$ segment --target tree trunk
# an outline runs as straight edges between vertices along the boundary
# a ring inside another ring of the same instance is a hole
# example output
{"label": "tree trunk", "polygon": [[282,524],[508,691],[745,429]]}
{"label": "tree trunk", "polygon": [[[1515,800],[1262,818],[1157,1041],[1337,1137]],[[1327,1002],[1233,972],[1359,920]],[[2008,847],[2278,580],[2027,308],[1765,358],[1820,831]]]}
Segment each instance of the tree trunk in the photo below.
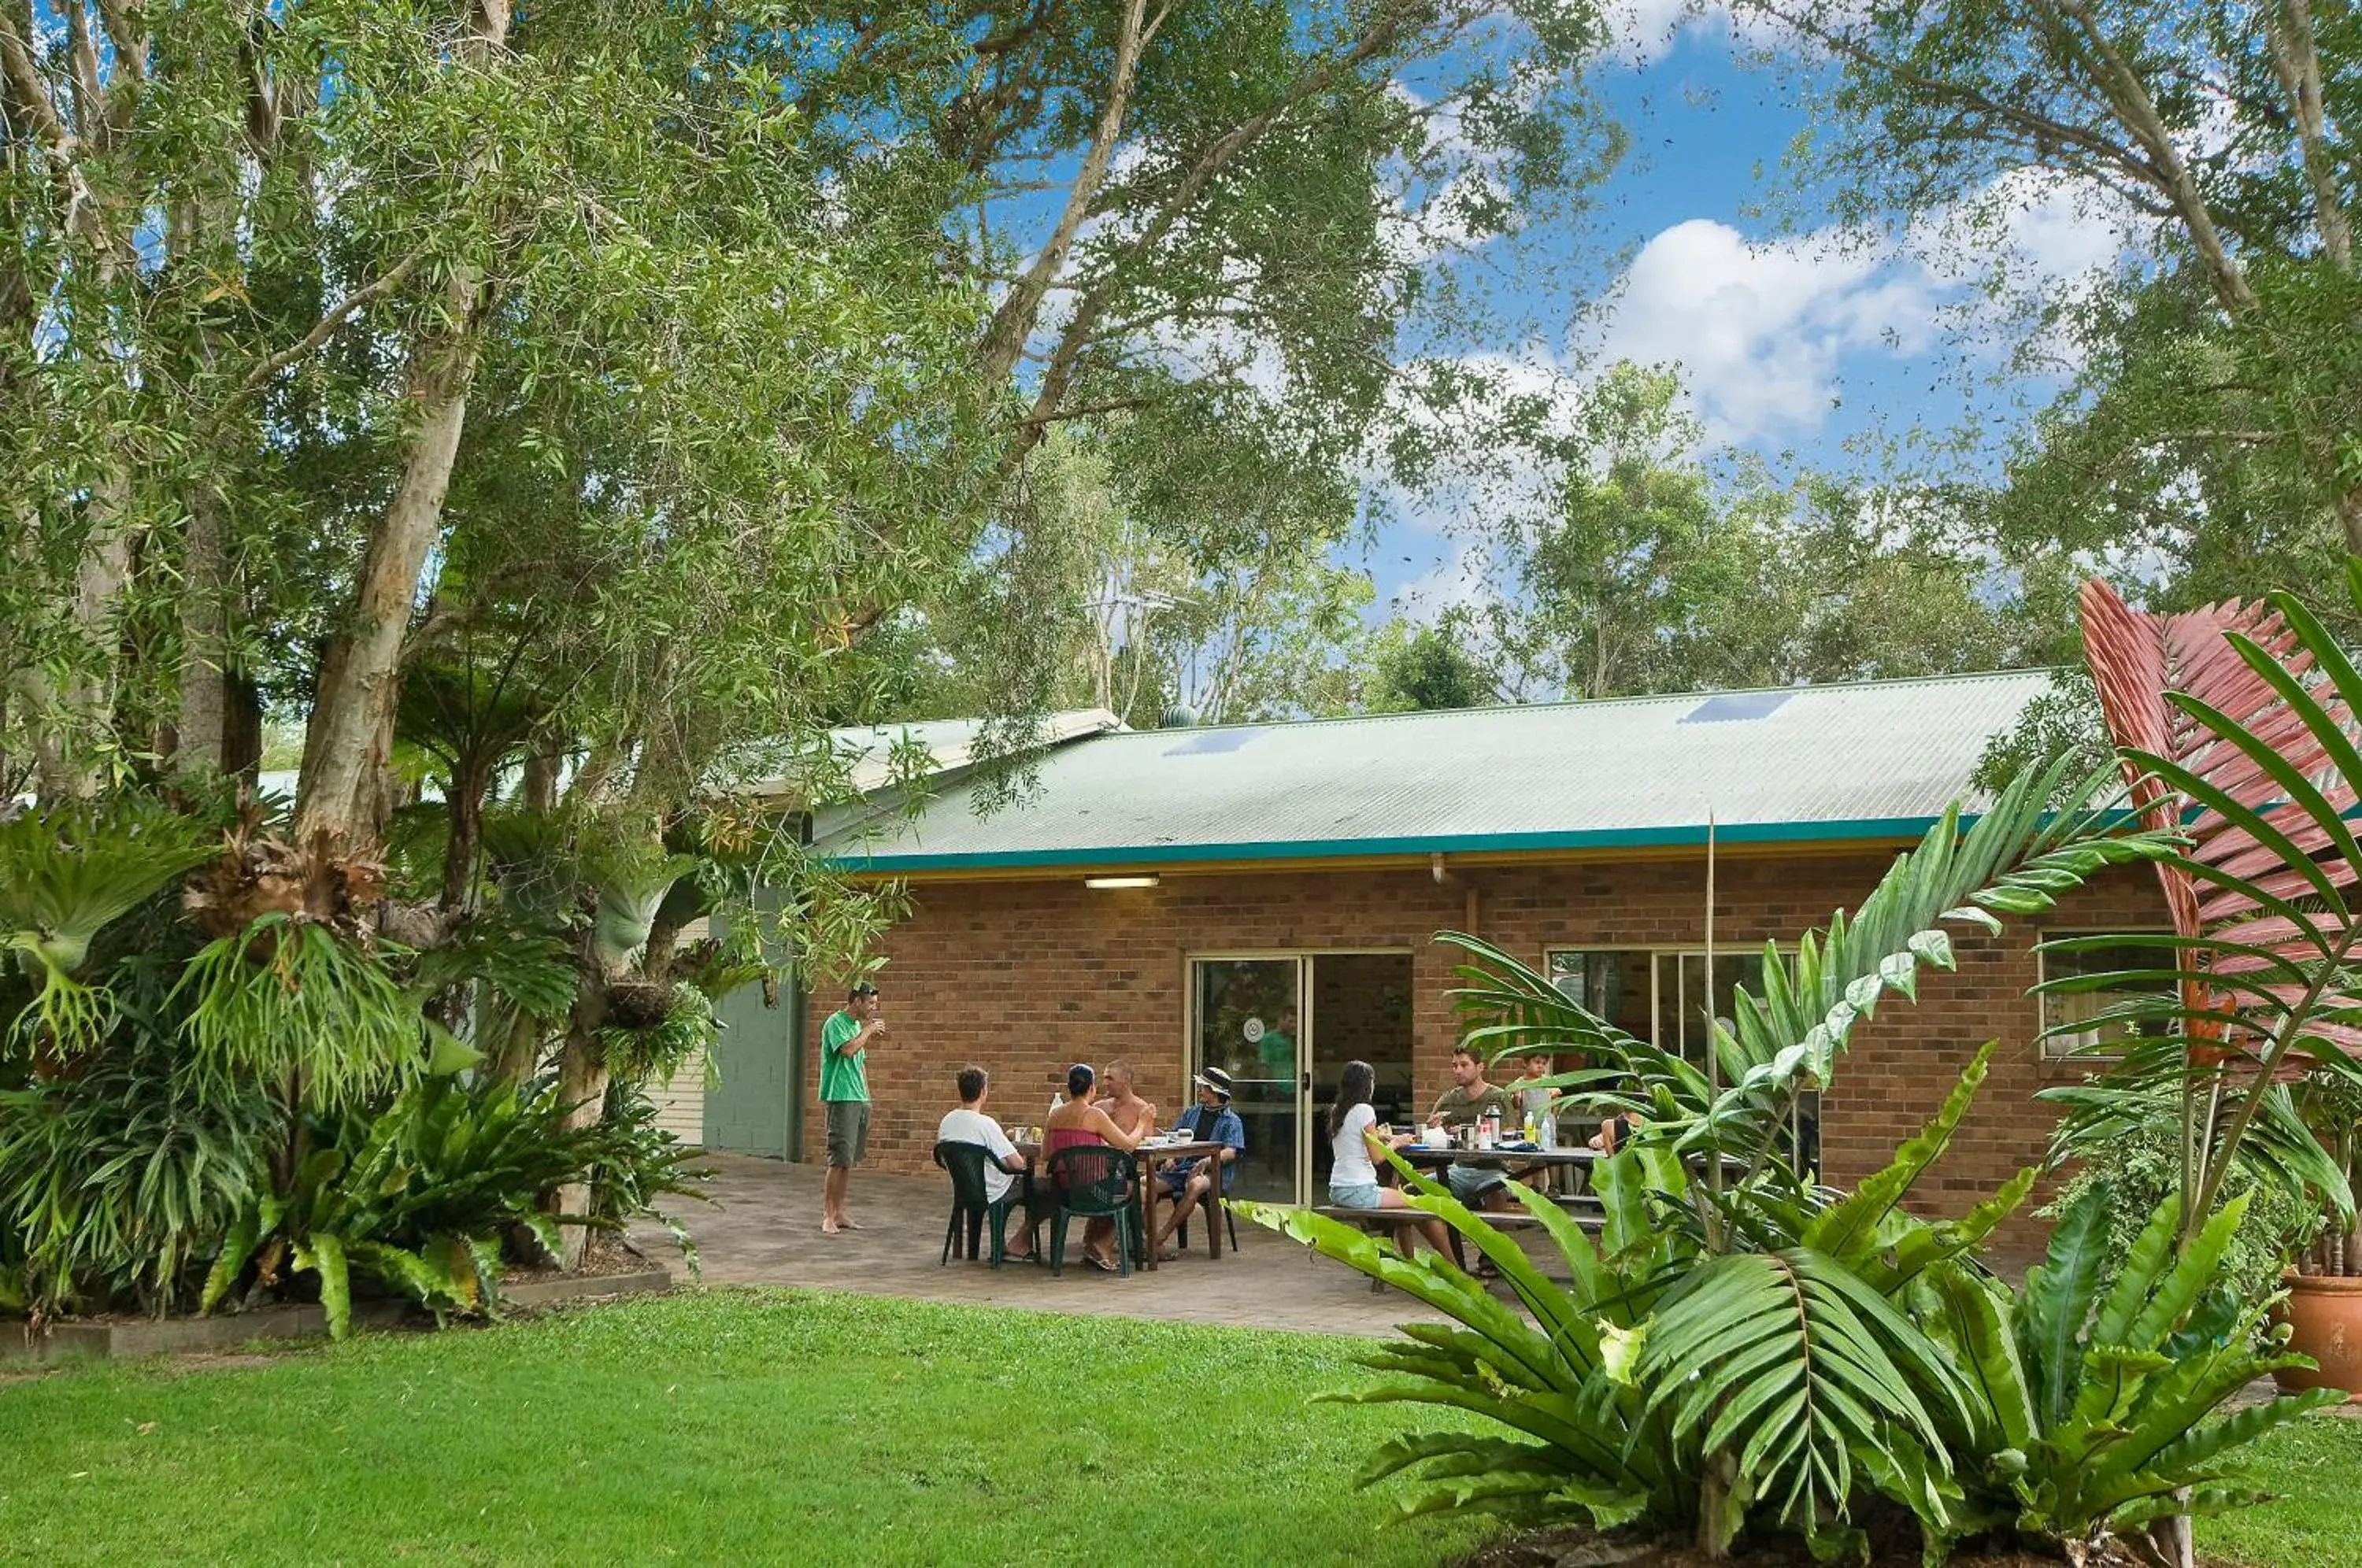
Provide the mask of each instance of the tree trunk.
{"label": "tree trunk", "polygon": [[447,808],[449,826],[439,908],[447,912],[458,912],[469,903],[469,892],[475,880],[476,864],[481,839],[484,801],[491,784],[485,769],[480,764],[470,763],[454,768]]}
{"label": "tree trunk", "polygon": [[227,518],[221,498],[209,482],[200,482],[190,497],[189,520],[184,541],[179,616],[182,641],[174,768],[186,776],[228,772],[228,675],[226,669]]}
{"label": "tree trunk", "polygon": [[[575,1005],[560,1058],[557,1088],[560,1103],[566,1107],[565,1125],[577,1129],[595,1124],[602,1116],[608,1076],[599,1034],[608,1011],[608,978],[603,976],[587,976]],[[581,1266],[591,1233],[589,1225],[575,1225],[565,1231],[562,1264],[568,1271]],[[560,1214],[588,1215],[591,1195],[587,1182],[563,1185],[556,1196]]]}
{"label": "tree trunk", "polygon": [[[406,381],[407,401],[417,411],[394,494],[367,543],[349,628],[332,645],[323,665],[306,736],[294,825],[299,844],[342,845],[349,854],[376,848],[381,808],[378,779],[392,734],[400,659],[424,562],[440,530],[443,506],[464,425],[484,318],[490,306],[491,286],[474,269],[459,265],[447,283],[444,326],[428,333],[414,348]],[[511,18],[510,0],[474,0],[468,33],[454,51],[462,65],[483,70],[506,42]]]}
{"label": "tree trunk", "polygon": [[[414,403],[422,409],[392,500],[372,533],[364,554],[351,631],[335,640],[326,657],[307,732],[294,823],[298,843],[326,842],[357,854],[376,847],[379,823],[377,777],[385,761],[398,690],[400,657],[425,560],[440,530],[443,505],[462,432],[477,351],[473,322],[467,319],[456,332],[424,346],[412,383]],[[463,312],[473,317],[472,299]]]}

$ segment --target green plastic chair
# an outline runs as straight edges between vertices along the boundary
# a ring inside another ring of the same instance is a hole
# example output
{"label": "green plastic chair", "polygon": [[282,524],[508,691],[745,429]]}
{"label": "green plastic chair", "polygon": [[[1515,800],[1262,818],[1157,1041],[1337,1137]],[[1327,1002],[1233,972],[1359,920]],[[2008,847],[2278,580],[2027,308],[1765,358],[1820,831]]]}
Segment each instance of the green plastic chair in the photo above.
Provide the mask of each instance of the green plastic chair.
{"label": "green plastic chair", "polygon": [[991,1241],[989,1266],[1001,1267],[1005,1257],[1004,1216],[1023,1201],[1024,1183],[1014,1183],[1001,1199],[993,1201],[987,1198],[986,1168],[991,1154],[983,1145],[962,1141],[944,1141],[934,1145],[933,1162],[949,1173],[953,1186],[954,1198],[940,1266],[945,1265],[960,1244],[965,1222],[965,1257],[972,1261],[978,1256],[982,1234],[988,1226]]}
{"label": "green plastic chair", "polygon": [[1128,1277],[1141,1237],[1136,1207],[1137,1187],[1135,1162],[1131,1154],[1106,1145],[1085,1145],[1059,1150],[1049,1158],[1048,1177],[1057,1205],[1051,1216],[1050,1264],[1054,1277],[1061,1274],[1069,1220],[1074,1218],[1109,1220],[1114,1225],[1119,1276]]}

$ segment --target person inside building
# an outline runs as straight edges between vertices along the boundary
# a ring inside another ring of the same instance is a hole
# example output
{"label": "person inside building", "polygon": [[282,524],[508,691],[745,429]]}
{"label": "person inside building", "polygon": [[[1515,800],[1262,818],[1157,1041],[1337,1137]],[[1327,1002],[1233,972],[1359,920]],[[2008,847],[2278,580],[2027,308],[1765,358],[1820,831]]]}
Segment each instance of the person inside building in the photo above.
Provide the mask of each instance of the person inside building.
{"label": "person inside building", "polygon": [[[970,1143],[984,1147],[988,1157],[983,1172],[988,1204],[998,1204],[1016,1188],[1025,1208],[1031,1208],[1031,1179],[1025,1159],[985,1107],[989,1091],[989,1077],[981,1066],[968,1066],[959,1072],[955,1082],[961,1103],[944,1116],[937,1131],[937,1142]],[[1031,1258],[1032,1231],[1030,1225],[1025,1228],[1023,1250],[1010,1249],[1005,1254],[1009,1259]],[[1009,1215],[1020,1211],[1013,1208],[1003,1214],[1004,1227]]]}
{"label": "person inside building", "polygon": [[[1485,1062],[1464,1043],[1454,1048],[1450,1064],[1453,1083],[1435,1102],[1427,1123],[1451,1131],[1478,1122],[1490,1114],[1498,1116],[1506,1127],[1511,1118],[1510,1099],[1505,1090],[1486,1080]],[[1499,1165],[1454,1162],[1445,1169],[1446,1183],[1456,1198],[1471,1208],[1500,1209],[1506,1205],[1507,1176]]]}
{"label": "person inside building", "polygon": [[[1376,1128],[1374,1104],[1374,1070],[1367,1061],[1347,1062],[1326,1120],[1332,1160],[1328,1199],[1335,1207],[1376,1209],[1407,1209],[1409,1201],[1398,1188],[1379,1185],[1376,1165],[1383,1150],[1408,1145],[1416,1135],[1407,1132],[1381,1139]],[[1449,1251],[1449,1235],[1440,1220],[1428,1217],[1396,1227],[1398,1248],[1407,1258],[1414,1252],[1411,1237],[1416,1231],[1440,1254]]]}
{"label": "person inside building", "polygon": [[[1046,1118],[1042,1153],[1045,1170],[1057,1154],[1065,1149],[1103,1144],[1130,1154],[1141,1140],[1117,1125],[1098,1102],[1098,1075],[1087,1064],[1076,1064],[1068,1069],[1065,1099]],[[1111,1244],[1115,1227],[1110,1220],[1095,1218],[1087,1221],[1082,1246],[1087,1262],[1105,1272],[1116,1272],[1118,1265]]]}
{"label": "person inside building", "polygon": [[1212,1209],[1210,1196],[1214,1177],[1210,1164],[1234,1165],[1247,1148],[1242,1121],[1231,1106],[1234,1081],[1220,1067],[1210,1067],[1192,1079],[1198,1094],[1197,1103],[1176,1119],[1174,1128],[1198,1141],[1223,1144],[1220,1154],[1209,1160],[1198,1158],[1177,1161],[1158,1172],[1157,1190],[1151,1196],[1171,1206],[1168,1215],[1156,1229],[1154,1242],[1161,1261],[1174,1261],[1179,1254],[1166,1243],[1199,1203],[1208,1204],[1209,1223],[1219,1222],[1219,1214]]}
{"label": "person inside building", "polygon": [[1137,1093],[1134,1069],[1128,1061],[1118,1059],[1100,1069],[1099,1079],[1103,1093],[1099,1104],[1112,1121],[1136,1140],[1147,1138],[1154,1130],[1158,1108]]}

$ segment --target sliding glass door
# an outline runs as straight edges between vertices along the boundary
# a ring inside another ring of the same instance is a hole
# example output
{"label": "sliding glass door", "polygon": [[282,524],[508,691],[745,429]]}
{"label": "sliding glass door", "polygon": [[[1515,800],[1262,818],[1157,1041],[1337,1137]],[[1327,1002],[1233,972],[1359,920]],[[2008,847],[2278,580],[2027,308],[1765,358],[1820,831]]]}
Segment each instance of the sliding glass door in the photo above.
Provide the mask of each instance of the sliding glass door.
{"label": "sliding glass door", "polygon": [[1297,1202],[1297,1152],[1303,1114],[1302,1025],[1303,959],[1292,956],[1203,959],[1196,964],[1192,1072],[1216,1066],[1229,1074],[1234,1086],[1233,1105],[1243,1123],[1247,1150],[1225,1175],[1225,1191],[1244,1198],[1285,1203]]}
{"label": "sliding glass door", "polygon": [[1407,1123],[1418,1112],[1412,1097],[1411,955],[1400,952],[1335,952],[1199,957],[1192,965],[1190,1070],[1217,1066],[1231,1076],[1248,1147],[1226,1178],[1226,1189],[1248,1198],[1286,1203],[1317,1201],[1325,1191],[1330,1160],[1321,1117],[1344,1062],[1357,1058],[1372,1062],[1376,1078],[1375,1104],[1380,1120]]}

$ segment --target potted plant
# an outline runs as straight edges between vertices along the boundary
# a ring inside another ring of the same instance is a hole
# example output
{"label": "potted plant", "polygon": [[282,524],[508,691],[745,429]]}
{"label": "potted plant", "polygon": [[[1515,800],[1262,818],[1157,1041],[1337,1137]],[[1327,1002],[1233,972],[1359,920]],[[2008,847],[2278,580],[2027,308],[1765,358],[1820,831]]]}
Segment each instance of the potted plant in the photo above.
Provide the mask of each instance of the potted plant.
{"label": "potted plant", "polygon": [[[2297,1250],[2281,1282],[2290,1293],[2279,1314],[2290,1328],[2291,1347],[2314,1360],[2318,1370],[2283,1369],[2275,1375],[2284,1391],[2332,1386],[2362,1399],[2362,1231],[2351,1212],[2342,1215],[2324,1200],[2316,1236]],[[2362,1087],[2340,1074],[2310,1073],[2299,1089],[2300,1112],[2352,1190],[2357,1155],[2362,1155]]]}

